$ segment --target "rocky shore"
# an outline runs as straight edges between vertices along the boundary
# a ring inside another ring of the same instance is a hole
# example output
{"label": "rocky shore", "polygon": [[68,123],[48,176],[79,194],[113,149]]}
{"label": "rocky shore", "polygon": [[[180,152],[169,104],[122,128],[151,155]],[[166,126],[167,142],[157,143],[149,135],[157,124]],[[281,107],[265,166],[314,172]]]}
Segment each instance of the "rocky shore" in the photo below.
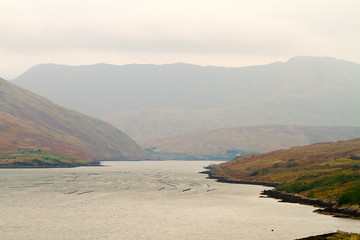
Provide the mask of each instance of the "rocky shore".
{"label": "rocky shore", "polygon": [[[336,202],[325,199],[318,199],[308,198],[304,196],[288,193],[273,189],[271,190],[264,190],[261,195],[281,200],[281,202],[297,203],[302,204],[309,205],[320,208],[314,211],[314,212],[327,215],[331,215],[335,217],[340,217],[358,219],[360,220],[360,210],[355,208],[345,207],[340,207]],[[211,171],[212,167],[208,166],[209,167],[205,167],[206,171],[199,172],[203,174],[207,174],[209,179],[215,179],[219,182],[238,184],[248,184],[266,186],[274,188],[281,183],[275,183],[258,181],[236,180],[230,179],[223,177],[217,176]]]}
{"label": "rocky shore", "polygon": [[327,233],[329,234],[324,234],[313,236],[303,238],[299,239],[295,239],[298,240],[325,240],[329,238],[330,237],[334,236],[337,233]]}
{"label": "rocky shore", "polygon": [[326,239],[337,240],[353,239],[355,240],[360,239],[360,235],[359,234],[343,232],[342,231],[338,231],[336,232],[330,233],[313,236],[297,239],[295,240],[328,240]]}
{"label": "rocky shore", "polygon": [[210,171],[212,170],[205,170],[207,171],[198,172],[202,174],[207,174],[209,179],[216,179],[218,183],[219,182],[228,183],[239,184],[243,184],[258,185],[271,187],[275,187],[280,184],[279,183],[275,183],[259,181],[253,181],[239,180],[235,180],[229,179],[225,177],[220,177],[215,175]]}
{"label": "rocky shore", "polygon": [[49,163],[38,161],[36,163],[30,162],[14,162],[10,164],[0,164],[0,168],[47,168],[71,168],[85,166],[101,166],[100,161],[94,160],[94,161],[86,163],[65,163],[61,162],[55,163]]}
{"label": "rocky shore", "polygon": [[283,202],[296,203],[314,206],[314,207],[318,207],[321,209],[316,209],[314,212],[327,215],[331,215],[335,217],[340,217],[358,219],[360,220],[360,213],[358,209],[347,207],[343,207],[339,206],[336,202],[325,199],[316,199],[308,198],[303,196],[287,193],[281,191],[273,190],[264,190],[261,194],[272,198],[279,199]]}

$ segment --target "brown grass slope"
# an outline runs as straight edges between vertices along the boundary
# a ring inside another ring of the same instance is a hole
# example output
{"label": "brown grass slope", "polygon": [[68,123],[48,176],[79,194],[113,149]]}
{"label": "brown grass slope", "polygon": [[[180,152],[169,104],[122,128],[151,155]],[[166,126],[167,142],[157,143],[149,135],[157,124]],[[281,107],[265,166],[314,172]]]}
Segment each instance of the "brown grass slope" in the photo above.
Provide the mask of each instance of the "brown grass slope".
{"label": "brown grass slope", "polygon": [[[292,181],[302,176],[316,173],[321,170],[325,171],[330,170],[338,164],[335,163],[343,164],[346,159],[350,161],[360,161],[356,160],[349,160],[352,156],[360,154],[360,138],[351,139],[351,140],[327,143],[319,143],[306,146],[295,147],[285,150],[280,150],[258,155],[249,155],[238,157],[231,161],[218,165],[214,167],[214,173],[219,176],[223,176],[232,179],[252,180],[257,181],[282,182]],[[323,163],[328,163],[329,165],[323,165]],[[333,163],[331,167],[329,163]]]}
{"label": "brown grass slope", "polygon": [[254,126],[250,127],[245,127],[227,128],[204,131],[195,131],[187,133],[174,135],[147,141],[139,144],[145,148],[152,148],[156,147],[155,152],[184,153],[194,155],[218,155],[226,153],[226,151],[231,150],[262,152],[266,152],[298,146],[302,146],[320,142],[326,142],[352,139],[360,136],[360,127],[318,127],[296,126]]}
{"label": "brown grass slope", "polygon": [[132,139],[122,132],[109,124],[102,121],[59,106],[46,99],[14,85],[0,78],[0,152],[11,152],[26,148],[33,148],[73,157],[89,158],[100,160],[128,160],[151,159],[152,157],[141,149]]}
{"label": "brown grass slope", "polygon": [[360,138],[338,142],[317,144],[301,147],[294,147],[290,149],[276,151],[260,155],[250,155],[239,157],[229,162],[214,166],[211,170],[212,176],[216,177],[224,181],[248,181],[259,184],[270,183],[281,183],[275,187],[277,191],[267,191],[269,196],[278,197],[291,202],[300,202],[325,207],[324,212],[341,216],[360,218]]}

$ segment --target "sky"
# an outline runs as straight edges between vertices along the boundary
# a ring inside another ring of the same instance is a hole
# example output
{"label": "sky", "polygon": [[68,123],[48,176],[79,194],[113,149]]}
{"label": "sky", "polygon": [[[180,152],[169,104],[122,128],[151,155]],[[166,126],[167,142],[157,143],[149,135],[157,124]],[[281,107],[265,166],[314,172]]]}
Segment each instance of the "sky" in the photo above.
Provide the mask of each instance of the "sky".
{"label": "sky", "polygon": [[18,76],[34,65],[44,63],[51,63],[71,65],[83,65],[101,63],[106,63],[119,65],[136,63],[143,64],[167,64],[181,62],[205,66],[209,65],[235,67],[266,64],[279,61],[286,61],[293,56],[326,56],[360,63],[360,1],[356,0],[178,0],[0,0],[0,77],[10,80]]}

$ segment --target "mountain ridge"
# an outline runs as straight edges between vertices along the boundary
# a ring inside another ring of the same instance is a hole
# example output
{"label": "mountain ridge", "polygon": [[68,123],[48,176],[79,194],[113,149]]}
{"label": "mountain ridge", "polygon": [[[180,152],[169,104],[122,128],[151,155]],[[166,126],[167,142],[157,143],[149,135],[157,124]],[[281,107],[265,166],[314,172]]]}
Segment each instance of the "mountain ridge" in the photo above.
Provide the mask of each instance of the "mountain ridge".
{"label": "mountain ridge", "polygon": [[125,132],[139,142],[164,136],[196,130],[204,130],[255,125],[297,125],[320,126],[360,126],[360,112],[356,103],[360,101],[360,64],[327,57],[294,57],[285,62],[278,62],[262,65],[237,68],[192,65],[185,64],[149,65],[134,64],[121,66],[102,64],[73,67],[56,66],[56,71],[47,69],[44,65],[32,68],[14,80],[14,83],[47,97],[59,104],[107,121]]}

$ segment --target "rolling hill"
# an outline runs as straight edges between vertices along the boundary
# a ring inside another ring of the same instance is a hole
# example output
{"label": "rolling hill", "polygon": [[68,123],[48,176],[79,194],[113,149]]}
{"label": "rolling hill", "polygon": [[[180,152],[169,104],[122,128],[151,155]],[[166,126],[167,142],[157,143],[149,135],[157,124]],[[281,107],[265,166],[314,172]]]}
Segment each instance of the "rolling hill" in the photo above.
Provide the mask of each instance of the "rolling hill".
{"label": "rolling hill", "polygon": [[248,181],[256,183],[282,183],[276,187],[277,190],[300,195],[308,198],[317,199],[323,199],[323,203],[332,203],[340,205],[358,205],[354,209],[358,212],[356,216],[360,217],[360,138],[350,140],[326,143],[319,143],[311,145],[299,147],[295,147],[285,150],[280,150],[258,155],[254,154],[238,157],[231,161],[213,166],[211,170],[211,174],[216,177],[225,179],[229,181]]}
{"label": "rolling hill", "polygon": [[236,154],[240,154],[244,152],[266,152],[298,146],[302,146],[320,142],[327,142],[352,139],[360,136],[360,127],[318,127],[296,126],[255,126],[253,127],[244,127],[228,128],[204,131],[197,131],[186,133],[173,135],[140,143],[140,145],[147,149],[151,149],[155,153],[171,153],[186,154],[189,158],[201,155],[215,158],[215,157],[232,160]]}
{"label": "rolling hill", "polygon": [[48,98],[56,103],[89,115],[98,117],[109,122],[140,142],[160,137],[192,131],[246,126],[265,125],[339,126],[360,126],[360,111],[358,107],[360,100],[360,64],[326,57],[296,57],[284,62],[278,62],[265,65],[236,68],[216,67],[203,67],[189,64],[147,65],[134,64],[119,66],[104,64],[81,66],[68,66],[52,64],[42,64],[33,67],[14,80],[16,84]]}
{"label": "rolling hill", "polygon": [[48,152],[74,158],[102,160],[128,160],[153,159],[153,157],[144,151],[129,137],[118,129],[103,121],[76,112],[57,105],[46,99],[30,92],[0,78],[0,153],[23,152],[37,150],[39,149],[43,152]]}

